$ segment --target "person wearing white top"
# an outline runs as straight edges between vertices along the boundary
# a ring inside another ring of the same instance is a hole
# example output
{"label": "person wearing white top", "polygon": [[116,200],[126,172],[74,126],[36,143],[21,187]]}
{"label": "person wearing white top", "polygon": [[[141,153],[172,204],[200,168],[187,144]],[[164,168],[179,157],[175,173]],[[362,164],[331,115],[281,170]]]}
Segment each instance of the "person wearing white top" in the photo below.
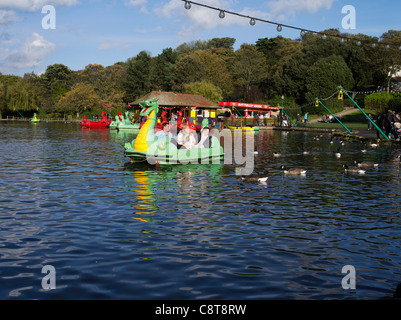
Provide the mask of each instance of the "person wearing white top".
{"label": "person wearing white top", "polygon": [[191,150],[191,148],[195,146],[196,142],[195,138],[191,132],[191,131],[188,125],[183,125],[182,129],[178,135],[177,136],[177,141],[179,148],[183,148],[184,147],[189,150]]}

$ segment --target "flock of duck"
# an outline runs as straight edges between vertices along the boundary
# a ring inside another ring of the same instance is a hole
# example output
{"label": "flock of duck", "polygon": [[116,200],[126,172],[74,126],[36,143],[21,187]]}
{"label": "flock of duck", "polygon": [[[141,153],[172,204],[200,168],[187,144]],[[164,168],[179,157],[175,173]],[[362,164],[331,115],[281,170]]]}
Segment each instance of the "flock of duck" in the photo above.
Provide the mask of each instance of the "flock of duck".
{"label": "flock of duck", "polygon": [[[365,174],[368,169],[372,169],[376,168],[380,165],[372,161],[365,161],[359,162],[355,160],[351,167],[346,164],[342,165],[346,174]],[[307,170],[303,168],[287,168],[284,164],[279,167],[283,171],[285,175],[294,176],[302,176],[306,175]],[[248,182],[257,182],[266,183],[269,177],[265,175],[251,175],[249,176],[242,176],[241,179]],[[338,141],[339,145],[336,151],[332,151],[333,157],[341,158],[341,146],[345,145],[345,142],[341,141]],[[365,145],[361,150],[362,154],[368,152],[367,147],[373,148],[377,148],[378,144],[373,142]],[[401,158],[401,149],[396,149],[393,155],[393,159],[399,162]],[[279,152],[272,152],[273,158],[279,158],[283,155]],[[313,136],[313,140],[318,140],[323,137],[323,135]],[[307,149],[302,152],[303,155],[307,155],[310,153]],[[328,143],[334,144],[334,140],[331,136]],[[254,152],[256,156],[259,153],[256,148]]]}

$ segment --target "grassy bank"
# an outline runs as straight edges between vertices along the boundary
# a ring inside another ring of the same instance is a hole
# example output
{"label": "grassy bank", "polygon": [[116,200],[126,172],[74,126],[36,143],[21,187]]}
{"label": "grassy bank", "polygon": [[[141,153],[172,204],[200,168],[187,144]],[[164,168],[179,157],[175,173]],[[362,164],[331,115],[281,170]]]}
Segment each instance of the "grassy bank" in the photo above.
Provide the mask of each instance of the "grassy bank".
{"label": "grassy bank", "polygon": [[[338,119],[348,128],[351,129],[368,129],[368,120],[362,112],[358,110],[353,113],[344,116]],[[343,129],[342,125],[337,121],[333,118],[333,122],[329,123],[321,122],[321,121],[312,124],[308,124],[307,127],[315,128],[334,129]],[[363,110],[367,114],[371,113],[375,121],[378,116],[377,111],[371,110]]]}

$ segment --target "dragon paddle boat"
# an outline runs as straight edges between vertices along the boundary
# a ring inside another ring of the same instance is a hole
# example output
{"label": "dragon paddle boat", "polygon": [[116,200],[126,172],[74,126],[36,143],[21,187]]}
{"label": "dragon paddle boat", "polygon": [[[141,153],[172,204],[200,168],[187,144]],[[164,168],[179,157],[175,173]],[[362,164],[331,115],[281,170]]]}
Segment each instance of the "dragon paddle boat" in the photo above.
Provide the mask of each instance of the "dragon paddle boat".
{"label": "dragon paddle boat", "polygon": [[142,126],[136,138],[131,142],[125,143],[125,155],[131,159],[131,162],[141,162],[148,161],[149,164],[199,164],[220,163],[224,155],[224,151],[217,137],[210,135],[210,147],[205,147],[201,148],[193,147],[189,150],[186,148],[178,148],[175,139],[168,136],[164,138],[158,138],[155,133],[155,128],[157,125],[157,116],[159,109],[158,101],[154,99],[150,99],[139,103],[142,108],[140,115],[147,116],[147,120]]}
{"label": "dragon paddle boat", "polygon": [[110,126],[111,122],[111,120],[108,120],[106,116],[106,112],[104,111],[101,112],[102,120],[99,121],[87,120],[85,115],[83,116],[84,120],[80,122],[81,127],[88,128],[107,128]]}
{"label": "dragon paddle boat", "polygon": [[118,115],[115,116],[115,120],[114,120],[110,123],[109,128],[112,130],[117,129],[118,125],[122,120],[122,117],[121,119],[122,113],[120,112],[119,111]]}
{"label": "dragon paddle boat", "polygon": [[130,112],[128,110],[126,113],[125,111],[125,116],[117,125],[117,129],[129,129],[127,130],[134,129],[139,129],[140,125],[139,123],[132,123],[132,122],[129,117]]}
{"label": "dragon paddle boat", "polygon": [[36,123],[40,122],[40,119],[38,118],[36,113],[34,113],[34,115],[32,119],[30,120],[32,123]]}

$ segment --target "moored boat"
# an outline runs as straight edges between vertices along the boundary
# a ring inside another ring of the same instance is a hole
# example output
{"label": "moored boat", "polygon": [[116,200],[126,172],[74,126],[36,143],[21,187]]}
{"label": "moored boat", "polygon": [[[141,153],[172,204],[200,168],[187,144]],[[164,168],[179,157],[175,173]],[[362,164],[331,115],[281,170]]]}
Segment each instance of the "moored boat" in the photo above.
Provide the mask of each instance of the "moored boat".
{"label": "moored boat", "polygon": [[82,122],[80,123],[81,127],[90,128],[107,128],[110,126],[111,122],[111,120],[107,119],[106,112],[102,111],[101,113],[102,119],[98,121],[88,120],[87,120],[85,115],[82,117],[84,118]]}
{"label": "moored boat", "polygon": [[32,119],[31,120],[32,123],[36,123],[40,122],[40,119],[38,118],[36,113],[34,113],[34,115]]}

